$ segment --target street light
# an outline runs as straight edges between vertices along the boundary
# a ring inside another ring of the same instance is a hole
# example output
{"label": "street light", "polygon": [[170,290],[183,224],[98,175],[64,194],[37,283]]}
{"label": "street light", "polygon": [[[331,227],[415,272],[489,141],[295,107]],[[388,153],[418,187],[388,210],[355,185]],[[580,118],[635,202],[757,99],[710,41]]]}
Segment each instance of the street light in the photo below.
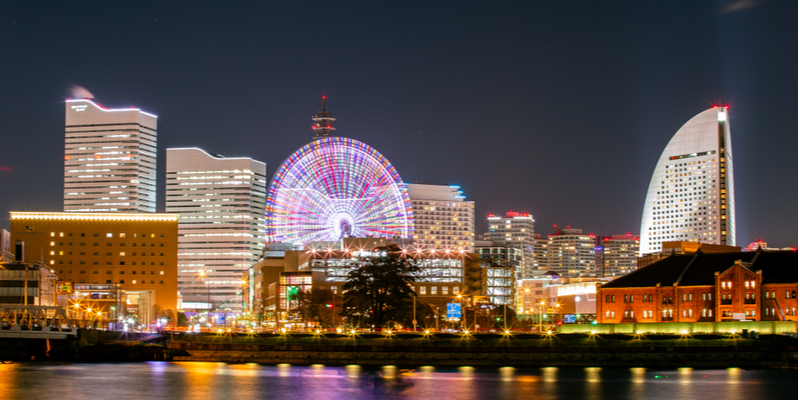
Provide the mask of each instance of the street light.
{"label": "street light", "polygon": [[540,308],[539,319],[539,333],[543,332],[542,331],[543,323],[542,319],[543,319],[542,315],[544,310],[545,302],[543,301],[542,300],[539,304]]}
{"label": "street light", "polygon": [[207,319],[209,322],[213,322],[212,318],[211,317],[211,310],[212,306],[210,300],[210,280],[209,282],[210,277],[206,274],[206,271],[200,271],[199,274],[200,277],[205,277],[207,286],[207,302],[208,306],[207,315]]}

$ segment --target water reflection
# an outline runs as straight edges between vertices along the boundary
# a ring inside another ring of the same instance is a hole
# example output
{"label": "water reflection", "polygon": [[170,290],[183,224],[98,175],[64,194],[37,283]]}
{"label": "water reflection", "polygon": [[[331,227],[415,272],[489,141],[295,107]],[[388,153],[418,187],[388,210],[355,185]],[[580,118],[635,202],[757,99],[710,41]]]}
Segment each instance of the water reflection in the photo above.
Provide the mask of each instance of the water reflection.
{"label": "water reflection", "polygon": [[546,400],[567,398],[586,399],[626,398],[637,399],[651,398],[714,399],[797,398],[796,371],[770,370],[702,370],[683,368],[670,370],[635,368],[514,368],[437,367],[427,366],[412,369],[391,365],[376,367],[353,365],[335,367],[318,364],[304,367],[285,364],[270,366],[250,364],[148,362],[125,364],[52,364],[46,363],[0,364],[0,399],[41,398],[56,387],[58,400],[100,398],[197,399],[222,398],[372,399],[377,398],[404,399],[476,399],[497,398]]}

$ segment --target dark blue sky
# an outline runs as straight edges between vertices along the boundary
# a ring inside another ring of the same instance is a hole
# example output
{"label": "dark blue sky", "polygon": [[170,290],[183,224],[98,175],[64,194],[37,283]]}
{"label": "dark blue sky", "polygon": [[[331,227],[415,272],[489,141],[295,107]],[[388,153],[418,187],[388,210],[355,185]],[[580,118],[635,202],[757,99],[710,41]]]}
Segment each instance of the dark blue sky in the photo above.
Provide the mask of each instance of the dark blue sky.
{"label": "dark blue sky", "polygon": [[478,234],[485,229],[484,215],[514,209],[533,213],[539,233],[552,233],[552,224],[571,225],[599,235],[638,232],[647,185],[660,152],[684,122],[715,103],[731,104],[738,244],[745,245],[760,236],[772,246],[796,246],[798,229],[798,24],[796,1],[733,0],[727,1],[390,2],[120,2],[4,2],[0,7],[0,72],[2,78],[0,168],[0,227],[8,228],[8,210],[62,210],[64,107],[71,83],[85,86],[105,107],[140,107],[159,116],[159,204],[163,210],[163,156],[167,147],[195,146],[227,156],[249,156],[267,163],[269,176],[290,153],[311,140],[310,117],[320,109],[320,95],[327,95],[339,134],[366,142],[388,157],[406,181],[461,185],[468,199],[476,201]]}

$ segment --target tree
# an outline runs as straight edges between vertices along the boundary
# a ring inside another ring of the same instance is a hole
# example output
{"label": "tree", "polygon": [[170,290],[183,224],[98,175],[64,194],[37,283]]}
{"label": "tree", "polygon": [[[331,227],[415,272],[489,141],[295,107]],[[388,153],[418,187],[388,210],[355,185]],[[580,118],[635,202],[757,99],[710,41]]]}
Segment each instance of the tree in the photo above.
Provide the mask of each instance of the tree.
{"label": "tree", "polygon": [[[498,305],[492,310],[494,327],[496,329],[508,328],[510,329],[514,327],[514,324],[517,319],[516,317],[516,313],[513,308],[507,305]],[[506,318],[507,324],[502,320]]]}
{"label": "tree", "polygon": [[189,325],[190,321],[188,317],[182,312],[178,312],[177,315],[177,326],[184,327]]}
{"label": "tree", "polygon": [[414,292],[411,286],[416,280],[416,274],[420,269],[404,257],[401,257],[399,247],[394,245],[379,247],[373,250],[374,256],[364,258],[360,265],[350,271],[348,275],[348,282],[343,286],[344,296],[342,315],[349,318],[357,318],[369,325],[380,328],[391,322],[402,322],[402,317],[410,312]]}
{"label": "tree", "polygon": [[332,322],[333,311],[329,306],[333,306],[334,296],[332,290],[325,288],[313,287],[309,290],[297,292],[295,307],[294,306],[293,311],[298,314],[302,321],[307,322],[314,322],[319,323],[322,327]]}

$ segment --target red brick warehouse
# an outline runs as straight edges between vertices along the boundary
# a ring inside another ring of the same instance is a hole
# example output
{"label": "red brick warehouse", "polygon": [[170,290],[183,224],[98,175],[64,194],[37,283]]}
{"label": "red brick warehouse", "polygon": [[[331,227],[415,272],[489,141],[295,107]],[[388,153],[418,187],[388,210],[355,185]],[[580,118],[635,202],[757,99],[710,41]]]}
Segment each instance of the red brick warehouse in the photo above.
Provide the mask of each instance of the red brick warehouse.
{"label": "red brick warehouse", "polygon": [[597,318],[600,323],[706,322],[717,322],[741,320],[762,321],[797,321],[798,261],[797,251],[760,251],[704,254],[701,250],[693,254],[673,255],[603,285],[598,284],[598,303]]}

